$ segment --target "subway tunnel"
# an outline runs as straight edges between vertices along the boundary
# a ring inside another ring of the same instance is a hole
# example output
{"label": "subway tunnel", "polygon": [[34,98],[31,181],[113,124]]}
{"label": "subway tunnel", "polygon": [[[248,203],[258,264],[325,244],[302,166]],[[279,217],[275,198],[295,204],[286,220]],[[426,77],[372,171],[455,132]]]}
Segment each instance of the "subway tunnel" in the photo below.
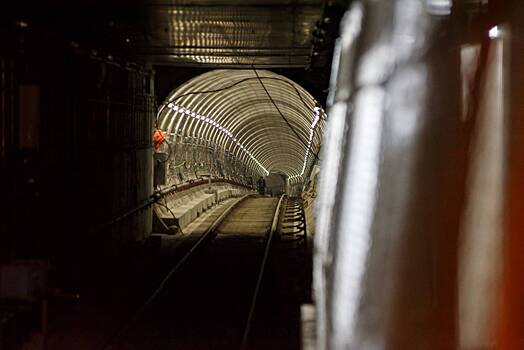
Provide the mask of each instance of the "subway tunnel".
{"label": "subway tunnel", "polygon": [[323,127],[325,123],[325,114],[320,106],[309,93],[293,81],[267,71],[247,70],[219,70],[207,73],[184,84],[166,98],[158,113],[157,120],[159,129],[163,130],[177,142],[183,144],[190,140],[206,141],[218,148],[228,150],[229,162],[237,161],[246,166],[246,172],[252,176],[267,176],[271,173],[283,174],[288,180],[290,186],[296,183],[298,178],[307,174],[314,163],[320,148]]}
{"label": "subway tunnel", "polygon": [[521,102],[524,7],[517,1],[485,0],[150,0],[112,1],[20,1],[1,11],[0,85],[1,90],[0,349],[417,349],[523,349],[522,210],[523,143]]}

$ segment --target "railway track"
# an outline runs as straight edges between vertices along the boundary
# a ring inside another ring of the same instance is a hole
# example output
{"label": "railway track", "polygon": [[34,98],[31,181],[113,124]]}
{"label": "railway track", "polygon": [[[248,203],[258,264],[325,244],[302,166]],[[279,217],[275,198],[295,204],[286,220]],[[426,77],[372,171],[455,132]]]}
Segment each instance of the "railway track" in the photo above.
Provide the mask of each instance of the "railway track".
{"label": "railway track", "polygon": [[[178,260],[151,296],[105,345],[103,349],[277,349],[298,349],[299,341],[297,312],[302,301],[288,293],[297,286],[286,285],[289,279],[282,274],[294,264],[284,262],[283,267],[272,256],[274,237],[280,237],[280,228],[285,217],[289,218],[289,210],[285,197],[275,198],[247,196],[221,214]],[[272,334],[267,334],[273,323],[278,325]],[[282,295],[295,299],[291,301],[282,300]],[[285,315],[292,315],[286,324]],[[275,315],[278,319],[267,324]],[[279,316],[284,304],[286,310]]]}

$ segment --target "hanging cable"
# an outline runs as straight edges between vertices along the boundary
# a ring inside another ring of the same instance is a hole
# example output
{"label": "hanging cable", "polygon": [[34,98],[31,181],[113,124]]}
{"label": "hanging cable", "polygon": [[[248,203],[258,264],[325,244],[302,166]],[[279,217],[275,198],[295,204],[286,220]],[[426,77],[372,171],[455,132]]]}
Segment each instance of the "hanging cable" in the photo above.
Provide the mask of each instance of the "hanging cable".
{"label": "hanging cable", "polygon": [[[253,65],[252,68],[257,78],[268,97],[268,98],[274,106],[280,116],[286,123],[297,137],[299,141],[303,144],[306,149],[309,149],[309,146],[307,144],[301,137],[295,129],[283,114],[276,103],[275,102],[264,84],[261,79],[255,67]],[[315,159],[320,160],[317,153],[313,152],[311,153],[317,158]]]}
{"label": "hanging cable", "polygon": [[170,103],[174,103],[180,99],[187,96],[199,94],[216,93],[227,90],[247,81],[254,80],[262,79],[275,80],[283,82],[291,86],[295,91],[297,95],[302,103],[307,109],[312,108],[304,100],[302,95],[298,89],[297,89],[296,85],[286,79],[275,77],[248,77],[250,78],[245,78],[235,82],[227,86],[215,89],[198,91],[191,91],[180,95],[173,98],[173,99],[169,100],[164,103],[166,105]]}

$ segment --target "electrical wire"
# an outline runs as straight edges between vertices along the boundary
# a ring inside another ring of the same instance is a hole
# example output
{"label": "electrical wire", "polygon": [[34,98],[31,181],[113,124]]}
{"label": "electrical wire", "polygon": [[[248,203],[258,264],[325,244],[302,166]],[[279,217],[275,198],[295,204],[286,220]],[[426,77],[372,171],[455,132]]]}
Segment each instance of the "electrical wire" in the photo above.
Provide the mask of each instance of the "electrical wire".
{"label": "electrical wire", "polygon": [[[307,105],[299,91],[294,84],[284,79],[276,77],[260,77],[256,68],[252,64],[252,69],[255,73],[256,77],[245,78],[227,86],[221,88],[208,90],[198,91],[191,91],[180,95],[164,103],[165,106],[170,103],[174,103],[181,98],[192,95],[201,94],[211,93],[215,93],[223,91],[234,87],[246,81],[252,80],[256,79],[261,85],[269,99],[276,109],[281,118],[285,121],[288,126],[293,132],[301,143],[307,148],[309,148],[307,144],[298,133],[291,123],[287,119],[283,114],[270,94],[263,82],[262,79],[278,80],[292,86],[299,97],[304,106],[308,109],[311,107]],[[321,160],[320,159],[317,152],[311,152],[317,160]],[[322,114],[320,114],[320,118],[325,120]],[[155,122],[158,123],[158,116]]]}
{"label": "electrical wire", "polygon": [[[178,218],[176,217],[174,213],[167,205],[167,203],[162,203],[159,201],[155,203],[158,204],[163,207],[166,208],[173,217],[174,220],[177,225],[176,225],[182,235],[184,235],[184,233],[178,222]],[[165,195],[163,198],[165,202],[167,201]]]}
{"label": "electrical wire", "polygon": [[[191,91],[177,96],[163,104],[163,107],[170,103],[173,103],[184,97],[192,95],[210,93],[217,93],[234,87],[246,81],[257,79],[271,102],[280,116],[285,122],[300,142],[307,149],[311,149],[302,138],[293,126],[287,119],[279,108],[261,79],[268,79],[281,81],[292,86],[302,103],[307,109],[311,109],[304,100],[298,89],[293,83],[281,78],[275,77],[260,77],[257,70],[254,65],[255,57],[254,58],[250,65],[256,76],[256,77],[245,78],[224,87],[215,89],[199,91]],[[312,153],[318,162],[320,159],[318,155],[319,151],[315,152],[311,150],[311,155]],[[223,33],[225,39],[229,40],[227,33]],[[154,124],[158,125],[158,114]],[[237,64],[241,65],[237,58],[235,58]],[[319,117],[325,120],[321,113]]]}
{"label": "electrical wire", "polygon": [[[300,142],[308,149],[308,147],[307,143],[303,141],[300,135],[299,135],[295,129],[283,114],[278,106],[273,99],[266,87],[263,83],[255,67],[253,66],[252,68],[262,87],[266,93],[269,99],[276,109],[281,117],[286,123],[297,137]],[[317,153],[313,152],[311,152],[315,157],[318,160],[320,160]]]}
{"label": "electrical wire", "polygon": [[[303,105],[308,109],[312,108],[304,101],[300,92],[294,84],[284,79],[276,77],[261,77],[258,73],[255,67],[252,64],[252,68],[256,76],[256,77],[245,78],[238,81],[230,85],[221,88],[208,90],[196,91],[191,91],[175,97],[172,99],[164,103],[164,106],[170,103],[174,103],[181,98],[186,96],[209,93],[215,93],[230,89],[246,81],[256,79],[261,85],[269,99],[278,112],[278,113],[305,148],[308,149],[308,145],[302,138],[293,126],[287,119],[282,112],[273,99],[271,95],[262,81],[262,79],[268,79],[281,81],[293,87]],[[318,153],[311,150],[311,154],[318,160],[320,160]],[[158,115],[155,121],[158,126]],[[325,120],[321,113],[319,117]]]}
{"label": "electrical wire", "polygon": [[215,89],[206,90],[198,91],[191,91],[180,95],[175,97],[171,100],[164,103],[166,105],[170,103],[174,103],[181,98],[192,95],[201,94],[211,93],[215,93],[230,89],[244,82],[251,80],[266,79],[271,80],[275,80],[283,82],[291,86],[295,91],[297,95],[302,103],[307,109],[312,108],[305,101],[302,95],[295,85],[291,82],[286,79],[281,78],[277,77],[248,77],[250,78],[245,78],[235,82],[227,86]]}
{"label": "electrical wire", "polygon": [[[261,77],[260,77],[254,64],[256,57],[254,57],[250,65],[255,74],[257,79],[263,88],[267,95],[270,100],[281,117],[297,137],[297,138],[305,147],[307,151],[309,149],[308,145],[302,139],[298,133],[295,129],[283,114],[273,99],[271,95],[262,81]],[[226,40],[231,41],[227,33],[223,30],[223,35]],[[319,162],[318,151],[316,153],[312,151],[311,152],[315,157]],[[306,105],[302,98],[300,94],[299,95],[300,99],[306,106],[306,110],[310,107]],[[240,63],[235,56],[236,63],[240,65]],[[293,86],[297,92],[298,93],[295,86]]]}

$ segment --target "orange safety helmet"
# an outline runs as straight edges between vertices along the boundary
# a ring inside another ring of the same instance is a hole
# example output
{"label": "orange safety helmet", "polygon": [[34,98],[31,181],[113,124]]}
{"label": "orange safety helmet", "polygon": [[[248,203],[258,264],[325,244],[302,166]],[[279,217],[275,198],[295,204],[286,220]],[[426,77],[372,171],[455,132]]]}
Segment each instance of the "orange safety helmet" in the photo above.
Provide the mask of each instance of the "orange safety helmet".
{"label": "orange safety helmet", "polygon": [[156,129],[153,134],[153,145],[156,150],[158,150],[163,142],[166,141],[166,137],[164,136],[167,134],[159,129]]}

